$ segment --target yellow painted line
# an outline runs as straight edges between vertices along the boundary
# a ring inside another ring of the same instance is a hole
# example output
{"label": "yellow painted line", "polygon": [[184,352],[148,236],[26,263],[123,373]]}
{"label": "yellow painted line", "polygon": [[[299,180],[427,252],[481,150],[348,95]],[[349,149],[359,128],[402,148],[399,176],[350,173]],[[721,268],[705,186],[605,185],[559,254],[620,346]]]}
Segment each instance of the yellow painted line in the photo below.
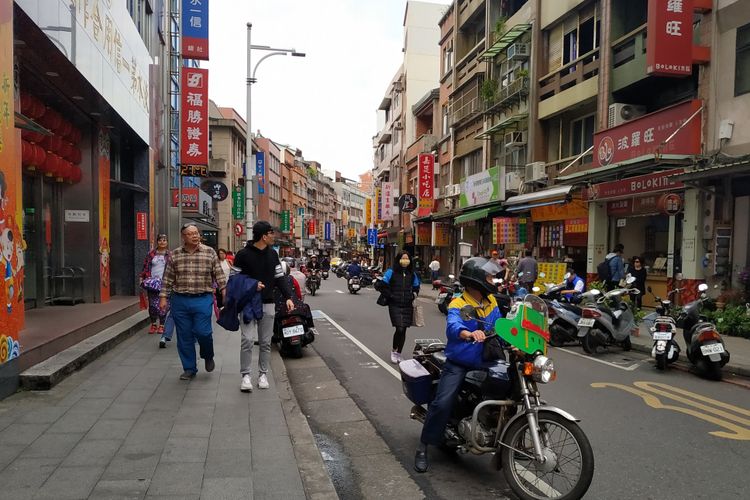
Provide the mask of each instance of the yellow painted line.
{"label": "yellow painted line", "polygon": [[701,405],[675,395],[672,395],[664,391],[669,391],[687,396],[689,398],[704,402],[719,408],[724,408],[733,412],[750,417],[750,410],[739,407],[710,398],[682,389],[665,384],[656,382],[634,382],[635,386],[672,399],[687,404],[691,404],[697,407],[704,407],[708,411],[746,426],[750,427],[750,420],[735,416],[723,411]]}
{"label": "yellow painted line", "polygon": [[[655,409],[662,409],[676,411],[714,424],[732,432],[718,431],[712,431],[708,433],[714,436],[728,439],[750,441],[750,429],[710,414],[729,415],[729,420],[745,422],[750,426],[750,422],[717,409],[683,398],[649,387],[648,382],[640,382],[641,386],[647,387],[661,396],[677,400],[694,408],[688,408],[665,404],[651,392],[633,387],[614,383],[592,383],[591,386],[595,388],[616,388],[635,395],[642,398],[647,405]],[[682,390],[666,386],[679,392],[688,393],[701,399],[709,400],[711,399]],[[733,406],[720,402],[722,406]],[[667,384],[655,384],[664,386]],[[640,384],[636,381],[635,385]]]}

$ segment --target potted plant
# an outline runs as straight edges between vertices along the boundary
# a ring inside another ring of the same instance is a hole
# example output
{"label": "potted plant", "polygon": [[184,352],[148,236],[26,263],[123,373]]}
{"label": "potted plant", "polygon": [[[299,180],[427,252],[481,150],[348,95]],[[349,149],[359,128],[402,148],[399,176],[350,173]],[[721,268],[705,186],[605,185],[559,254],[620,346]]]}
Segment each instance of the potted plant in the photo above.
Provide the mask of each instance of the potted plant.
{"label": "potted plant", "polygon": [[494,37],[496,41],[499,40],[504,33],[505,31],[505,25],[507,20],[508,19],[504,17],[500,17],[496,22],[495,24],[494,31]]}
{"label": "potted plant", "polygon": [[486,103],[490,103],[494,102],[496,95],[498,87],[498,82],[493,79],[488,79],[483,82],[480,92],[482,98]]}

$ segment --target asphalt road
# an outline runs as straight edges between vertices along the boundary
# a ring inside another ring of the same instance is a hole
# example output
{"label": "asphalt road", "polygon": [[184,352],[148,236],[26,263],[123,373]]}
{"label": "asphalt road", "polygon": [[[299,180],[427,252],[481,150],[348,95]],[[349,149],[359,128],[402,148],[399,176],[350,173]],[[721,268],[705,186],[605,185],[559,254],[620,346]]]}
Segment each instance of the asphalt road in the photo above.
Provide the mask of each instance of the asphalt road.
{"label": "asphalt road", "polygon": [[[680,371],[657,372],[649,358],[637,353],[625,353],[618,349],[593,359],[583,354],[579,347],[551,349],[550,357],[556,362],[558,381],[541,388],[543,398],[577,416],[594,449],[596,465],[594,479],[586,498],[601,499],[623,499],[746,498],[750,483],[747,467],[750,462],[750,396],[748,389],[725,383],[710,382]],[[430,450],[431,470],[426,474],[416,474],[412,469],[414,449],[422,426],[409,418],[410,402],[403,396],[400,382],[389,361],[392,332],[386,308],[375,305],[376,293],[371,288],[353,296],[347,292],[344,280],[332,278],[325,281],[317,296],[306,298],[313,310],[322,311],[315,323],[320,334],[313,345],[394,453],[429,498],[482,498],[508,495],[509,491],[500,473],[491,469],[489,456],[447,455],[437,450]],[[445,319],[430,299],[420,299],[425,310],[426,328],[409,328],[404,355],[408,358],[415,338],[444,338]]]}

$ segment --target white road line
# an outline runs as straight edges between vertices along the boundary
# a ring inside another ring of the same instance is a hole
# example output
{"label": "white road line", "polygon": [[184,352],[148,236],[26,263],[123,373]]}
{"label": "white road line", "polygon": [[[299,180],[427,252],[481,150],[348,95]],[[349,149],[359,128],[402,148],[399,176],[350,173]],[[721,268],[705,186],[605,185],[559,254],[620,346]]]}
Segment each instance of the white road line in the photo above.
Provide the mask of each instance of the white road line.
{"label": "white road line", "polygon": [[345,293],[343,291],[339,290],[335,290],[337,293],[341,294]]}
{"label": "white road line", "polygon": [[396,379],[401,380],[400,373],[389,364],[379,357],[366,346],[332,319],[332,318],[322,311],[319,311],[320,316],[326,319],[344,335],[348,338],[364,352],[380,365],[388,372],[393,375]]}
{"label": "white road line", "polygon": [[638,368],[642,364],[639,362],[629,366],[622,366],[615,363],[610,362],[606,361],[590,356],[586,355],[564,348],[554,348],[557,350],[563,351],[572,355],[580,357],[586,359],[604,364],[610,366],[627,371],[633,371]]}

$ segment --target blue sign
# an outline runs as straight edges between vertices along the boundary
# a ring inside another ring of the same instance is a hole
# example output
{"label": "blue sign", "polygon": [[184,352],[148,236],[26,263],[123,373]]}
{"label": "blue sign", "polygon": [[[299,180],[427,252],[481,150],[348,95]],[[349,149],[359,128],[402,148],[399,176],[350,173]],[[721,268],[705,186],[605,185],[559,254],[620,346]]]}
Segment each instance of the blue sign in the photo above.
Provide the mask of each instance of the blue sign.
{"label": "blue sign", "polygon": [[329,222],[325,222],[324,231],[324,239],[327,240],[331,240],[331,223]]}
{"label": "blue sign", "polygon": [[367,230],[368,245],[377,245],[377,229],[372,229],[372,228]]}
{"label": "blue sign", "polygon": [[298,210],[298,216],[300,217],[304,217],[305,209],[304,207],[299,207]]}
{"label": "blue sign", "polygon": [[256,173],[258,185],[258,194],[265,194],[265,157],[264,152],[256,152]]}
{"label": "blue sign", "polygon": [[209,23],[208,19],[209,7],[209,0],[182,0],[182,57],[187,59],[208,60],[209,56],[208,44],[209,42]]}

